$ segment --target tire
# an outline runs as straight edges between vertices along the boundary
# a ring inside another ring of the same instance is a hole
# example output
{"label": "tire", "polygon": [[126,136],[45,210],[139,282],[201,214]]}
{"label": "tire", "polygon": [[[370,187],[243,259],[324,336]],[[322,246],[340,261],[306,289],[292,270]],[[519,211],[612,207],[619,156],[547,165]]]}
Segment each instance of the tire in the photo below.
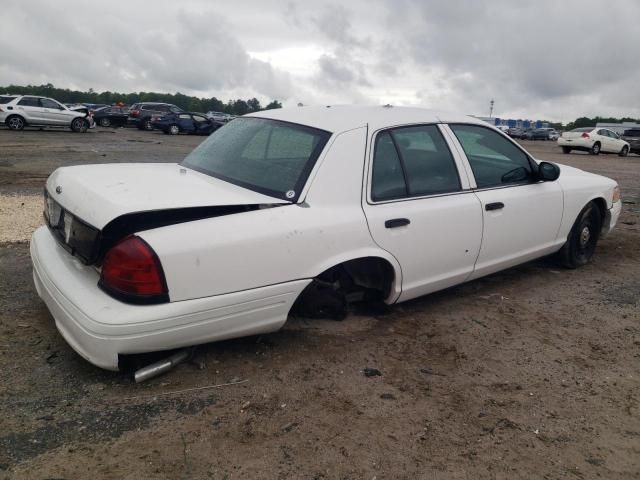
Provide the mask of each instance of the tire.
{"label": "tire", "polygon": [[178,125],[174,124],[173,124],[169,127],[168,132],[172,135],[176,135],[180,133],[180,129]]}
{"label": "tire", "polygon": [[99,122],[100,126],[104,127],[108,127],[111,126],[111,122],[109,118],[108,117],[104,117],[99,120]]}
{"label": "tire", "polygon": [[88,123],[85,118],[79,117],[77,117],[72,121],[70,126],[72,131],[76,132],[77,133],[84,133],[87,131],[88,127]]}
{"label": "tire", "polygon": [[595,155],[599,155],[599,154],[601,150],[601,146],[600,142],[596,142],[592,147],[589,152],[590,154]]}
{"label": "tire", "polygon": [[629,151],[629,147],[625,145],[619,153],[619,156],[624,157],[628,156]]}
{"label": "tire", "polygon": [[143,129],[149,131],[153,130],[153,127],[150,119],[145,119],[143,122]]}
{"label": "tire", "polygon": [[562,148],[562,152],[565,154],[569,154],[571,153],[571,149],[572,148],[568,147],[563,146]]}
{"label": "tire", "polygon": [[567,268],[574,269],[584,265],[590,262],[593,256],[599,236],[601,228],[601,217],[599,208],[594,202],[590,202],[579,214],[565,243],[559,252],[561,263]]}
{"label": "tire", "polygon": [[24,118],[18,115],[15,115],[8,117],[5,122],[9,129],[17,131],[19,131],[23,130],[26,124]]}

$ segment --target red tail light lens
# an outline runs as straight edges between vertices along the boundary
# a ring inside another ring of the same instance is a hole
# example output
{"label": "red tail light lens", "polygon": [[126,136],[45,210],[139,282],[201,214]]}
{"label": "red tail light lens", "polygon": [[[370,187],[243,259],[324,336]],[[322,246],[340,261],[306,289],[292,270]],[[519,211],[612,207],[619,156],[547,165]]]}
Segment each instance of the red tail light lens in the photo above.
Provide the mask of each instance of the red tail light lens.
{"label": "red tail light lens", "polygon": [[131,116],[135,117],[139,115],[139,110],[132,110],[130,113]]}
{"label": "red tail light lens", "polygon": [[147,304],[169,302],[168,291],[161,264],[156,254],[146,242],[137,236],[129,236],[114,246],[106,253],[103,263],[101,276],[99,284],[106,292],[118,299],[128,303]]}
{"label": "red tail light lens", "polygon": [[590,138],[590,137],[589,133],[585,132],[580,136],[583,138]]}

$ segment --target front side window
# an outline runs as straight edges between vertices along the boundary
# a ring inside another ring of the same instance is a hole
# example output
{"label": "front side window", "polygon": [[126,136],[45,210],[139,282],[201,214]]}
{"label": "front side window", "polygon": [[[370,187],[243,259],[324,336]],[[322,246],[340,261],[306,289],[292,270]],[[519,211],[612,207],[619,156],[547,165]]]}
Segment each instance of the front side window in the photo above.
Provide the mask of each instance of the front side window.
{"label": "front side window", "polygon": [[455,162],[437,126],[433,125],[423,125],[411,127],[402,127],[384,131],[377,136],[374,155],[372,178],[372,199],[377,200],[385,200],[404,197],[424,196],[457,191],[461,188]]}
{"label": "front side window", "polygon": [[0,96],[0,104],[6,104],[12,101],[16,97],[6,96]]}
{"label": "front side window", "polygon": [[488,188],[528,182],[533,179],[532,167],[528,157],[525,152],[520,149],[509,140],[488,128],[475,125],[453,124],[449,126],[456,136],[464,151],[472,169],[478,188]]}
{"label": "front side window", "polygon": [[296,201],[319,155],[330,136],[329,132],[300,125],[262,118],[239,118],[219,129],[187,156],[182,164],[186,166],[234,184],[278,198],[290,201]]}
{"label": "front side window", "polygon": [[56,109],[60,110],[61,106],[56,102],[52,100],[45,98],[40,98],[40,103],[43,108]]}

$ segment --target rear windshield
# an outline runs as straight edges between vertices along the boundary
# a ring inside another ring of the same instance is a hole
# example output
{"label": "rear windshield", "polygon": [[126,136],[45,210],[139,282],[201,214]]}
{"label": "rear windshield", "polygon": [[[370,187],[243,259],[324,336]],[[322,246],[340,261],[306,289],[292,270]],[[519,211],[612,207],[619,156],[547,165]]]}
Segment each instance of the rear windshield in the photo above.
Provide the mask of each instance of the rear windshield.
{"label": "rear windshield", "polygon": [[640,129],[633,129],[629,130],[625,130],[623,134],[625,136],[640,136]]}
{"label": "rear windshield", "polygon": [[240,118],[232,121],[219,129],[187,156],[182,164],[188,167],[229,182],[274,197],[294,202],[296,201],[315,162],[330,136],[329,132],[295,124],[267,119],[255,118]]}
{"label": "rear windshield", "polygon": [[589,132],[595,129],[593,128],[595,127],[583,127],[581,128],[577,128],[570,131],[574,132]]}
{"label": "rear windshield", "polygon": [[6,104],[13,100],[13,99],[17,97],[7,96],[0,96],[0,104]]}

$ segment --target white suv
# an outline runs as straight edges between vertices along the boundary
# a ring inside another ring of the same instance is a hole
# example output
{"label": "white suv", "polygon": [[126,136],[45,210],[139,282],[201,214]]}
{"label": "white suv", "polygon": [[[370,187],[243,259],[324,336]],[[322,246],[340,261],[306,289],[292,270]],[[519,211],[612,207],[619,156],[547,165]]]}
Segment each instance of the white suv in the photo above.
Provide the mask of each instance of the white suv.
{"label": "white suv", "polygon": [[0,95],[0,122],[4,123],[12,130],[21,130],[26,126],[65,126],[70,128],[74,131],[84,133],[89,125],[86,113],[72,110],[50,98],[34,96],[10,95]]}

